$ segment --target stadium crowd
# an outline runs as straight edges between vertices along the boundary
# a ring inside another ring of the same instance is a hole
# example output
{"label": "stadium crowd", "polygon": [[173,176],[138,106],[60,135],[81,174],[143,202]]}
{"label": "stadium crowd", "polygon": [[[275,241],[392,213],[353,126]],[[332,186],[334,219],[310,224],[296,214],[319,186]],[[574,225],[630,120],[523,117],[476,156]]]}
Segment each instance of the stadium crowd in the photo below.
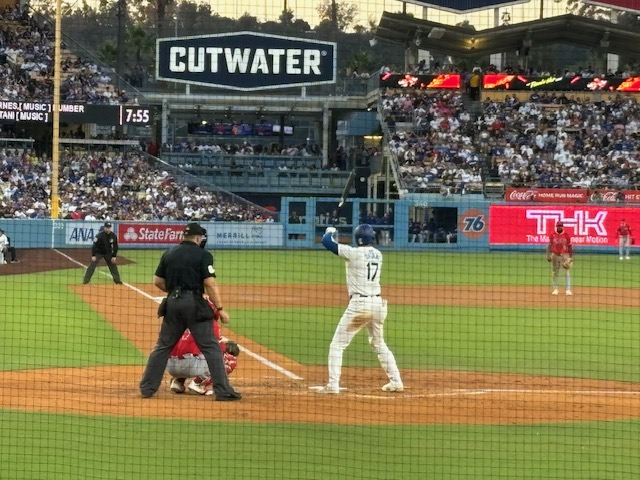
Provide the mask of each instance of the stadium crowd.
{"label": "stadium crowd", "polygon": [[403,187],[416,191],[447,191],[453,193],[469,193],[481,190],[483,175],[497,176],[507,186],[532,186],[594,188],[626,188],[640,183],[640,163],[637,155],[640,149],[640,107],[633,97],[613,94],[597,102],[578,95],[535,93],[526,101],[519,100],[515,94],[507,94],[502,101],[488,100],[482,101],[482,112],[475,118],[465,109],[460,92],[434,92],[386,92],[381,99],[381,108],[390,134],[389,149],[397,157]]}
{"label": "stadium crowd", "polygon": [[[114,154],[64,151],[60,156],[59,195],[61,217],[69,219],[100,220],[257,221],[271,221],[270,215],[250,204],[240,202],[228,197],[178,183],[168,172],[149,163],[141,152],[119,153]],[[0,218],[50,218],[50,204],[52,162],[45,156],[39,158],[29,151],[2,149],[0,153]]]}
{"label": "stadium crowd", "polygon": [[[26,10],[18,5],[12,7],[8,5],[0,14],[0,100],[41,101],[53,101],[53,73],[54,39],[52,29],[48,23],[39,24]],[[125,90],[118,90],[112,85],[112,81],[106,71],[90,60],[82,60],[63,48],[61,67],[61,100],[69,102],[81,102],[110,104],[137,103],[137,97],[128,95]]]}

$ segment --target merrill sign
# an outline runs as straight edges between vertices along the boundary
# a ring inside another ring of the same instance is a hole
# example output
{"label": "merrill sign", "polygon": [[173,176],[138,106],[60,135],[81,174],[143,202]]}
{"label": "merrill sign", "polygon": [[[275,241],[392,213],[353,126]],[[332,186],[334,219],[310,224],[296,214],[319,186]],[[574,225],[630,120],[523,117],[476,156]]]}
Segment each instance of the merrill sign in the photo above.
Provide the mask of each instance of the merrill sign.
{"label": "merrill sign", "polygon": [[156,76],[161,80],[247,91],[251,90],[272,89],[298,85],[315,85],[335,82],[336,68],[336,43],[247,32],[234,33],[163,39],[157,39]]}

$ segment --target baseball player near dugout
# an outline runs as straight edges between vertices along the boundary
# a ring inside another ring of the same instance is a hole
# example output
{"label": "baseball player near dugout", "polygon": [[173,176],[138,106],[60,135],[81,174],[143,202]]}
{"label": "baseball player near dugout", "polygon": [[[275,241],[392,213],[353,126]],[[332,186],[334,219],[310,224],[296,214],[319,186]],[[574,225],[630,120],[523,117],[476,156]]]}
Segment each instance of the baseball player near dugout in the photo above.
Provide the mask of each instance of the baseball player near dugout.
{"label": "baseball player near dugout", "polygon": [[[172,377],[170,388],[173,392],[180,394],[187,390],[203,395],[213,395],[211,375],[205,358],[198,347],[189,329],[187,329],[173,349],[167,364],[167,371]],[[233,341],[224,341],[220,332],[220,327],[217,321],[221,317],[211,301],[207,298],[209,304],[215,312],[212,318],[214,335],[220,344],[222,351],[225,369],[228,376],[237,368],[237,358],[240,352],[239,346]],[[192,378],[186,388],[185,383],[188,378]]]}
{"label": "baseball player near dugout", "polygon": [[547,256],[547,261],[551,263],[552,271],[552,287],[553,285],[552,295],[558,295],[558,275],[561,268],[564,269],[565,281],[565,289],[567,297],[572,295],[571,286],[570,270],[573,264],[573,247],[571,243],[571,236],[565,230],[562,222],[558,222],[555,227],[555,231],[549,236],[549,243],[546,250]]}
{"label": "baseball player near dugout", "polygon": [[368,334],[368,341],[388,378],[388,382],[381,389],[386,392],[401,392],[404,388],[394,355],[384,341],[383,326],[388,312],[387,301],[382,297],[380,280],[382,271],[383,254],[373,246],[375,235],[373,228],[367,224],[361,224],[354,231],[357,247],[341,244],[336,240],[337,231],[335,227],[328,227],[322,239],[323,246],[346,261],[346,280],[350,298],[349,303],[338,324],[329,348],[328,363],[328,383],[324,386],[316,389],[319,393],[340,394],[340,379],[344,351],[359,331],[366,327]]}

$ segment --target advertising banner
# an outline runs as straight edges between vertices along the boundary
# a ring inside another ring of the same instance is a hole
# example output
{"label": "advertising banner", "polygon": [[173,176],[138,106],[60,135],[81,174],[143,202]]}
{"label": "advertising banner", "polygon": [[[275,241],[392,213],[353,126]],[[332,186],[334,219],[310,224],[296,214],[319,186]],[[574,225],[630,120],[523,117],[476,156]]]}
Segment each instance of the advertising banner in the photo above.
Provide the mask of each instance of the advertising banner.
{"label": "advertising banner", "polygon": [[505,200],[509,202],[536,202],[559,203],[585,203],[589,200],[588,191],[580,189],[566,189],[522,188],[508,188],[505,195]]}
{"label": "advertising banner", "polygon": [[560,76],[535,77],[524,75],[499,74],[485,74],[483,77],[483,89],[488,90],[511,90],[522,91],[527,90],[556,91],[560,90],[565,91],[606,91],[629,92],[636,92],[640,91],[640,77],[621,78],[621,77],[586,78],[579,75],[575,75],[570,77]]}
{"label": "advertising banner", "polygon": [[64,223],[65,233],[65,244],[71,246],[91,246],[95,240],[95,236],[99,233],[104,224],[104,221],[73,221]]}
{"label": "advertising banner", "polygon": [[[283,241],[283,226],[271,223],[234,223],[220,222],[210,223],[202,222],[201,225],[207,230],[208,236],[207,245],[212,247],[219,246],[269,247],[274,246],[281,246]],[[184,224],[143,223],[123,222],[118,225],[118,242],[121,247],[146,245],[153,246],[170,246],[180,243],[183,238]]]}
{"label": "advertising banner", "polygon": [[608,203],[631,204],[640,203],[640,191],[636,190],[621,190],[603,189],[599,190],[536,188],[508,188],[505,194],[505,200],[508,202],[531,203]]}
{"label": "advertising banner", "polygon": [[640,234],[640,219],[637,214],[637,209],[626,207],[592,206],[573,205],[561,206],[526,206],[492,205],[489,212],[490,216],[489,241],[491,245],[547,245],[549,241],[549,235],[553,232],[557,222],[562,221],[566,230],[572,235],[572,243],[577,246],[617,246],[616,232],[621,220],[625,219],[634,234]]}
{"label": "advertising banner", "polygon": [[[534,77],[522,75],[500,74],[484,74],[482,89],[487,90],[540,91],[605,91],[628,92],[640,92],[640,77],[621,78],[617,77],[593,78],[585,78],[578,75],[571,77],[558,76],[540,77]],[[380,87],[434,89],[460,89],[462,84],[462,77],[458,74],[420,75],[416,74],[396,74],[389,73],[380,75]]]}
{"label": "advertising banner", "polygon": [[157,39],[156,77],[161,80],[246,91],[280,88],[293,86],[312,85],[335,83],[337,62],[336,52],[338,44],[330,42],[249,32],[230,33],[174,38]]}
{"label": "advertising banner", "polygon": [[381,74],[379,87],[404,88],[437,89],[459,89],[461,86],[461,76],[457,74],[421,75],[405,74]]}

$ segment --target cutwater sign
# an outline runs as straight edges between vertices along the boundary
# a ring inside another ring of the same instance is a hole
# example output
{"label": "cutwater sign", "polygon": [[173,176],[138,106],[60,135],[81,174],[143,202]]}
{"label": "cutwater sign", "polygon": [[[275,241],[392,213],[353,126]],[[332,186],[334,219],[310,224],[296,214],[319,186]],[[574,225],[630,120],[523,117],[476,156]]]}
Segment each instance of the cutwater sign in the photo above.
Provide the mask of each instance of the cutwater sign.
{"label": "cutwater sign", "polygon": [[247,91],[309,85],[335,83],[336,71],[336,43],[247,32],[199,36],[157,39],[156,77],[161,80]]}

